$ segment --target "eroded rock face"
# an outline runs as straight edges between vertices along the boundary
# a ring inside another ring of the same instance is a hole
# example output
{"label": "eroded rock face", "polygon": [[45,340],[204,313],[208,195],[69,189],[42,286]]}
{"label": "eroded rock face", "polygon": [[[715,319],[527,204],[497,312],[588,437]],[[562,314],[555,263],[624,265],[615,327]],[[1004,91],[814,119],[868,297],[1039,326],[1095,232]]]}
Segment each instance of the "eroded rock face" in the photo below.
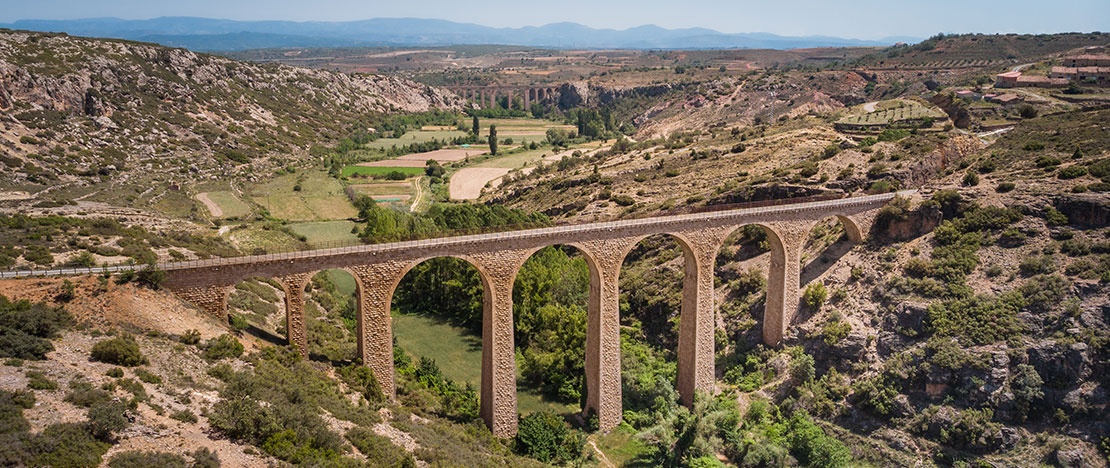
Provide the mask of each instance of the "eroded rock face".
{"label": "eroded rock face", "polygon": [[1071,387],[1088,378],[1091,374],[1091,361],[1088,350],[1088,346],[1084,343],[1062,344],[1051,341],[1046,341],[1037,344],[1029,349],[1029,363],[1035,367],[1047,386],[1058,388],[1066,388]]}
{"label": "eroded rock face", "polygon": [[585,105],[590,102],[590,88],[588,82],[573,82],[566,83],[559,87],[558,92],[558,105],[560,109],[569,109]]}
{"label": "eroded rock face", "polygon": [[1067,194],[1059,196],[1054,203],[1056,209],[1067,216],[1070,224],[1085,228],[1098,228],[1110,225],[1110,194],[1104,193],[1085,193],[1081,194]]}

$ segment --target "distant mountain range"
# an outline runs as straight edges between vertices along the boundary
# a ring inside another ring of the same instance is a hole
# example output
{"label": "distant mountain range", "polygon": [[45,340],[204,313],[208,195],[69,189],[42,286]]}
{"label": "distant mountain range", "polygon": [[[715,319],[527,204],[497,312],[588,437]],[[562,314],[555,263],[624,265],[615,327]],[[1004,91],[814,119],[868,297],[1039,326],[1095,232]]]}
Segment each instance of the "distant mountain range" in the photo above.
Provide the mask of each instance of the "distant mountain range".
{"label": "distant mountain range", "polygon": [[148,20],[126,20],[115,18],[100,18],[69,20],[21,20],[7,24],[0,23],[0,28],[68,33],[72,35],[136,40],[201,51],[231,51],[264,48],[377,46],[431,46],[492,44],[558,48],[691,49],[738,48],[788,49],[797,48],[856,46],[885,46],[900,42],[919,42],[920,38],[894,37],[877,40],[862,40],[820,36],[793,37],[762,33],[727,34],[704,28],[668,29],[650,25],[621,30],[591,28],[575,23],[556,23],[538,27],[500,28],[432,19],[400,18],[382,18],[358,21],[340,22],[240,21],[187,17],[162,17]]}

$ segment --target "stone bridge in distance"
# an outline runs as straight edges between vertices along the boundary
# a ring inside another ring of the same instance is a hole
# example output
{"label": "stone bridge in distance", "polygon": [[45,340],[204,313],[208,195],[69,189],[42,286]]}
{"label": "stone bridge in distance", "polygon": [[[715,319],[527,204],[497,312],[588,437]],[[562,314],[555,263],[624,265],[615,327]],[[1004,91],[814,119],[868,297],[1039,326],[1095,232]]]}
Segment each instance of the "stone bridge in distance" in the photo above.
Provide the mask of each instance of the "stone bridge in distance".
{"label": "stone bridge in distance", "polygon": [[228,294],[238,282],[254,277],[272,277],[285,287],[288,341],[305,353],[307,342],[303,308],[305,286],[316,273],[328,269],[343,269],[354,275],[358,288],[357,342],[359,356],[375,373],[385,395],[395,397],[391,317],[391,298],[402,277],[415,265],[435,257],[459,257],[477,267],[484,290],[483,304],[480,414],[496,436],[511,437],[518,431],[512,289],[517,273],[529,256],[545,246],[568,245],[577,248],[588,262],[590,277],[586,354],[587,410],[596,412],[601,429],[614,428],[622,419],[618,278],[624,258],[638,242],[651,235],[666,234],[676,239],[684,254],[685,271],[679,325],[677,389],[684,404],[691,405],[695,391],[712,392],[715,384],[714,355],[715,306],[714,301],[714,267],[718,251],[728,236],[745,225],[759,225],[766,231],[771,253],[762,335],[765,344],[778,345],[799,306],[801,291],[801,254],[810,230],[818,222],[831,216],[840,219],[851,241],[862,242],[878,212],[896,194],[884,194],[770,206],[442,238],[160,265],[168,272],[164,286],[183,299],[220,318],[226,318]]}

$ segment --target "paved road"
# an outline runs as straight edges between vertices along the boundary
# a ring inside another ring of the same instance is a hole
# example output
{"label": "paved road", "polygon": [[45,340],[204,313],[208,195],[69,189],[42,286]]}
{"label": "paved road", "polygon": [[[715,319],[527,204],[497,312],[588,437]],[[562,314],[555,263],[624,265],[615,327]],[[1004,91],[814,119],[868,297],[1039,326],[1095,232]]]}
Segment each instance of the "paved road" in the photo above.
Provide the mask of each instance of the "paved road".
{"label": "paved road", "polygon": [[[917,191],[910,190],[902,192],[768,206],[626,220],[572,225],[416,240],[377,244],[361,244],[311,250],[180,262],[158,263],[156,267],[163,270],[178,270],[213,266],[246,264],[276,260],[299,259],[371,252],[384,252],[426,247],[439,247],[497,240],[508,240],[550,236],[554,234],[603,232],[636,227],[661,226],[699,220],[708,220],[755,215],[829,210],[844,207],[885,202],[899,195],[910,195]],[[111,273],[140,269],[135,265],[118,265],[105,267],[9,271],[0,272],[0,278],[12,278],[36,276],[57,276]]]}

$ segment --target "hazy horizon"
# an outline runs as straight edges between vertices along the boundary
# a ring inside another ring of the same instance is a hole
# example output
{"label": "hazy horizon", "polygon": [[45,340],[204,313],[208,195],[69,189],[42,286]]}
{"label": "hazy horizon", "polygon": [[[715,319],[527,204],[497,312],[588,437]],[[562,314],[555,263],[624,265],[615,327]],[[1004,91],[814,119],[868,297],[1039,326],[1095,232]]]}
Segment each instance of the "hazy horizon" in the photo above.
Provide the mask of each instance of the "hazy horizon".
{"label": "hazy horizon", "polygon": [[669,29],[706,27],[723,33],[770,33],[788,36],[827,36],[871,40],[892,37],[928,37],[938,33],[1046,33],[1106,31],[1110,25],[1110,3],[1103,0],[1075,0],[1049,3],[1031,0],[1014,0],[1005,6],[944,0],[918,4],[897,4],[876,0],[841,2],[814,0],[781,0],[773,3],[717,0],[676,3],[653,0],[644,1],[620,0],[602,3],[577,0],[548,3],[491,0],[478,7],[442,0],[380,4],[348,0],[324,0],[310,4],[294,1],[263,2],[256,0],[201,0],[180,4],[151,3],[144,0],[125,0],[78,2],[56,0],[10,4],[0,14],[0,22],[10,23],[20,20],[57,20],[99,18],[141,19],[180,16],[246,21],[354,21],[381,18],[408,18],[437,19],[501,28],[515,28],[565,22],[577,23],[594,28],[622,30],[640,26],[653,25]]}

